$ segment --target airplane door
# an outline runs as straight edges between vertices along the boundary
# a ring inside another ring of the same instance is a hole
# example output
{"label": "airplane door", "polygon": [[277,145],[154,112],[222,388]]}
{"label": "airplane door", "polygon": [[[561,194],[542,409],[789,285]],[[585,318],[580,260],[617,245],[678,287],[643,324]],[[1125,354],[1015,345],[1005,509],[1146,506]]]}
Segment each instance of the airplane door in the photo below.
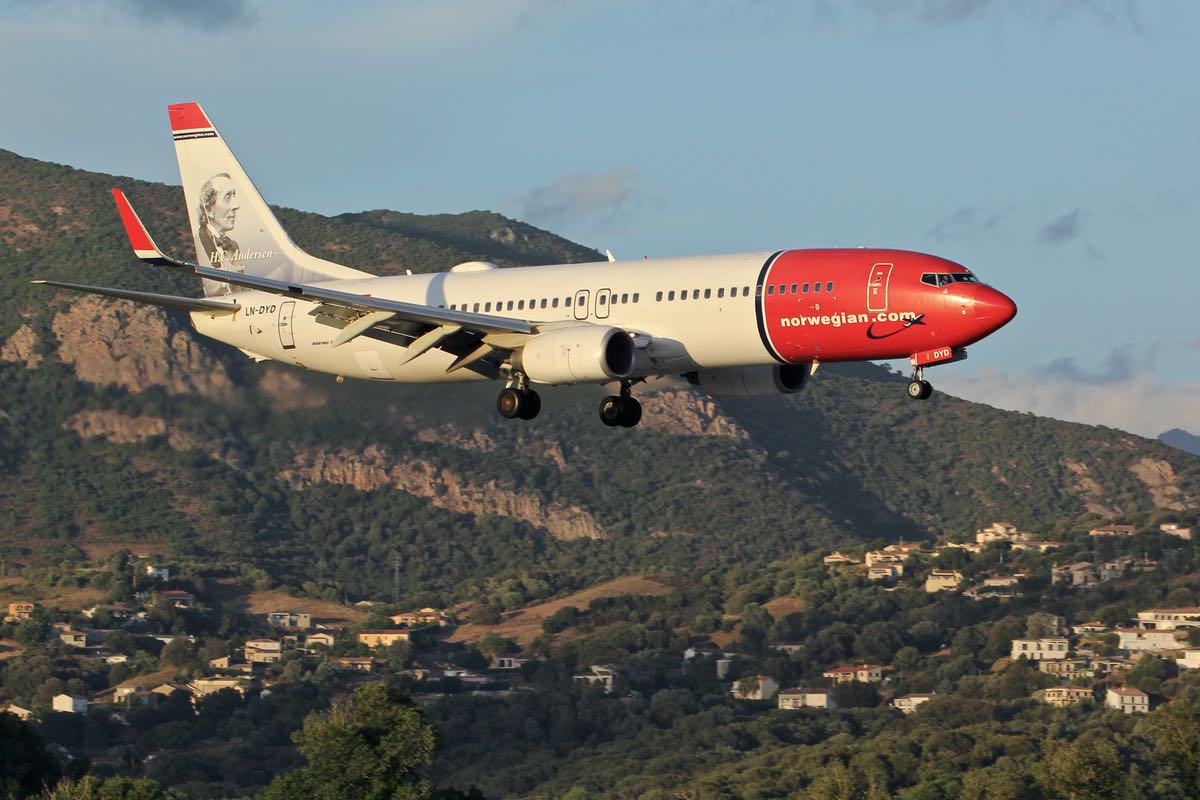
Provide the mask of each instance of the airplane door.
{"label": "airplane door", "polygon": [[888,306],[888,287],[892,270],[894,265],[890,263],[878,263],[872,267],[867,286],[867,303],[868,311],[873,312],[887,311]]}
{"label": "airplane door", "polygon": [[611,293],[609,289],[601,289],[596,291],[596,297],[595,318],[604,319],[609,316],[609,308],[611,301]]}
{"label": "airplane door", "polygon": [[576,319],[583,320],[587,318],[588,314],[589,290],[580,290],[575,293],[574,302],[574,315]]}
{"label": "airplane door", "polygon": [[278,328],[281,344],[285,350],[295,348],[294,332],[292,326],[292,322],[295,309],[295,301],[288,300],[280,304],[278,323]]}

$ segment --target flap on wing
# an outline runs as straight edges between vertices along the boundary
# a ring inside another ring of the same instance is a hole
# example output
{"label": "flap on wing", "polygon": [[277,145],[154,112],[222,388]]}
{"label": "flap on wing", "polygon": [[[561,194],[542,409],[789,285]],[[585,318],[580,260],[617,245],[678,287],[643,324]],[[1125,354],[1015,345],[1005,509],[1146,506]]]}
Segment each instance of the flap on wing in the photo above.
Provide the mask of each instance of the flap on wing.
{"label": "flap on wing", "polygon": [[111,288],[76,284],[46,280],[33,280],[33,284],[40,284],[160,306],[177,310],[203,312],[221,315],[234,313],[242,308],[236,303]]}

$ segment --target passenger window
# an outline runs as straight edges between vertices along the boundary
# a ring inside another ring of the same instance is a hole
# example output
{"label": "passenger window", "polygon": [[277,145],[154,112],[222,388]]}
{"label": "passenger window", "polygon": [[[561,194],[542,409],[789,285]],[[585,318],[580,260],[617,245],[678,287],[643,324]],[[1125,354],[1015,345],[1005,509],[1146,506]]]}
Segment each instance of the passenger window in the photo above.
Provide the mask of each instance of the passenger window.
{"label": "passenger window", "polygon": [[511,311],[512,309],[513,311],[514,302],[510,300],[508,301],[507,302],[507,310]]}
{"label": "passenger window", "polygon": [[564,303],[566,307],[570,307],[572,304],[572,299],[571,297],[567,297],[564,299]]}
{"label": "passenger window", "polygon": [[[755,292],[756,298],[763,296],[763,285],[756,285]],[[745,295],[745,289],[748,289],[748,287],[744,287],[744,297]]]}
{"label": "passenger window", "polygon": [[639,299],[639,293],[634,293],[632,296],[632,300],[634,304],[638,303]]}
{"label": "passenger window", "polygon": [[793,295],[798,293],[798,285],[794,283],[791,286],[791,294],[794,294]]}
{"label": "passenger window", "polygon": [[668,301],[673,301],[675,298],[675,290],[674,292],[673,290],[668,292]]}
{"label": "passenger window", "polygon": [[492,303],[489,301],[485,303],[484,311],[486,312],[490,312],[491,310]]}
{"label": "passenger window", "polygon": [[706,299],[710,299],[712,295],[712,291],[709,287],[704,290],[704,298]]}
{"label": "passenger window", "polygon": [[547,308],[547,300],[546,298],[542,298],[540,302],[540,308],[544,309]]}
{"label": "passenger window", "polygon": [[814,283],[813,288],[814,293],[819,293],[821,290],[821,285],[818,281],[818,283]]}
{"label": "passenger window", "polygon": [[607,296],[603,294],[602,293],[599,297],[599,304],[602,305],[607,305]]}
{"label": "passenger window", "polygon": [[551,303],[551,307],[556,309],[559,305],[559,298],[555,297],[553,297]]}
{"label": "passenger window", "polygon": [[768,296],[773,296],[774,294],[775,286],[770,284],[767,288],[767,292]]}
{"label": "passenger window", "polygon": [[806,283],[802,284],[801,291],[806,294],[809,292],[810,284],[806,282]]}
{"label": "passenger window", "polygon": [[688,298],[688,290],[682,290],[680,293],[680,298],[678,298],[682,301],[686,301]]}
{"label": "passenger window", "polygon": [[663,298],[663,292],[659,290],[656,294],[656,302],[661,302]]}
{"label": "passenger window", "polygon": [[730,292],[730,296],[731,298],[735,298],[737,296],[738,292],[737,287],[731,287]]}
{"label": "passenger window", "polygon": [[518,310],[523,310],[525,306],[525,302],[523,299],[519,301],[518,302],[517,306]]}
{"label": "passenger window", "polygon": [[480,304],[476,302],[473,306],[473,311],[475,312],[479,312],[480,310]]}
{"label": "passenger window", "polygon": [[718,299],[724,298],[725,291],[723,287],[719,287],[721,288],[718,288],[718,293],[717,295]]}
{"label": "passenger window", "polygon": [[627,304],[629,301],[629,297],[628,293],[623,293],[621,296],[621,301],[620,299],[621,304]]}
{"label": "passenger window", "polygon": [[827,282],[826,285],[826,292],[828,293],[833,291],[833,282]]}
{"label": "passenger window", "polygon": [[750,288],[749,286],[745,286],[743,287],[742,296],[744,297],[748,297],[750,293]]}

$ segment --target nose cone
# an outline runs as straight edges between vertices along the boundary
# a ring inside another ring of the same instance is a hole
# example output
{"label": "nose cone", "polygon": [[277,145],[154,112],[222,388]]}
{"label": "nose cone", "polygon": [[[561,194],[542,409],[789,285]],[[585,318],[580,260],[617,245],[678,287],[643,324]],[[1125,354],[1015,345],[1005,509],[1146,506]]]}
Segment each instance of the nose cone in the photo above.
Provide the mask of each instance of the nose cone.
{"label": "nose cone", "polygon": [[975,303],[975,313],[977,321],[986,322],[993,330],[1001,327],[1013,319],[1017,312],[1016,304],[1008,297],[1002,293],[990,287],[981,287],[985,290],[977,296]]}

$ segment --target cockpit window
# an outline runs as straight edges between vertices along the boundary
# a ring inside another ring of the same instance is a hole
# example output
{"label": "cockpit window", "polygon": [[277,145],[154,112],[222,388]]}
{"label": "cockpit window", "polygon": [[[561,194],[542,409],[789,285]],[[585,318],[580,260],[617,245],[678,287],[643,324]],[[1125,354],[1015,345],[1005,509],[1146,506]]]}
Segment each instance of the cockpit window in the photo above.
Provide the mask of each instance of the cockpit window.
{"label": "cockpit window", "polygon": [[955,282],[959,282],[976,283],[980,281],[972,274],[968,272],[969,273],[953,273],[952,277]]}
{"label": "cockpit window", "polygon": [[921,283],[933,286],[938,286],[937,280],[937,276],[932,273],[926,273],[921,275]]}

